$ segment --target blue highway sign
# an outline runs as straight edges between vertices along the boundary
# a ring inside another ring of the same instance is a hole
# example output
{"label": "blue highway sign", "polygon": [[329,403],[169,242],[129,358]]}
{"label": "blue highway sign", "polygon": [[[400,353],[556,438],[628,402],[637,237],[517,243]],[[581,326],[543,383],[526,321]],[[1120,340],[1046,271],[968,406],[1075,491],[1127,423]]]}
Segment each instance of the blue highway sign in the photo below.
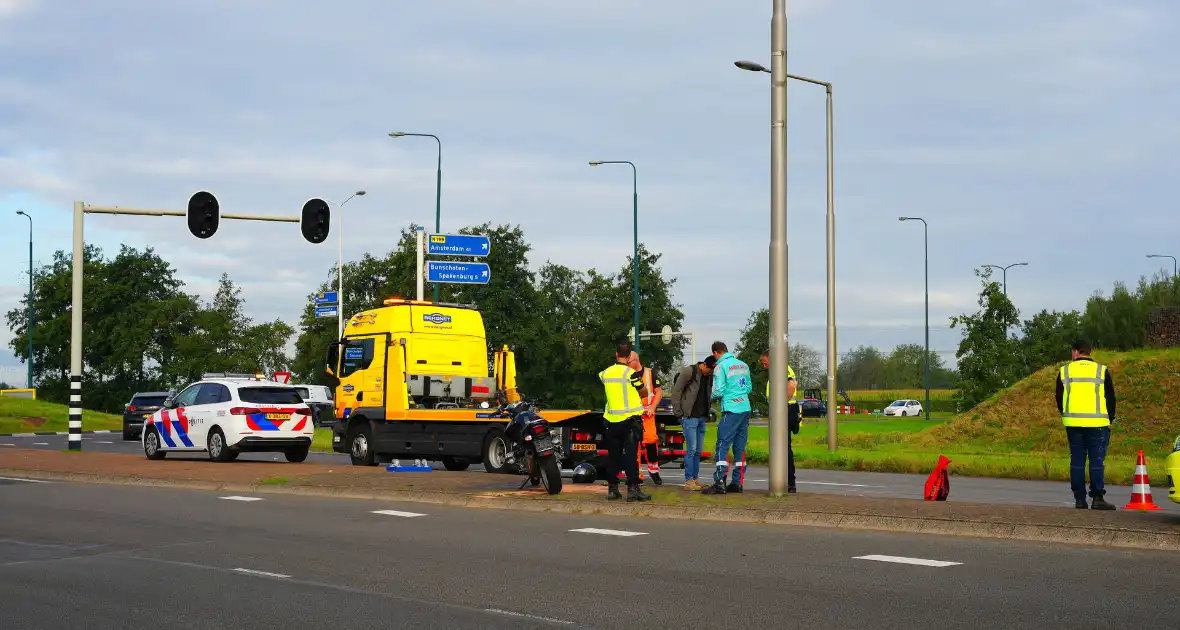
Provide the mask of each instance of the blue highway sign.
{"label": "blue highway sign", "polygon": [[315,304],[319,305],[332,304],[338,303],[338,293],[335,291],[319,292],[315,297]]}
{"label": "blue highway sign", "polygon": [[427,240],[427,253],[433,255],[487,256],[490,251],[490,240],[487,236],[473,235],[431,234]]}
{"label": "blue highway sign", "polygon": [[334,318],[338,316],[338,305],[328,305],[326,306],[315,306],[315,318]]}
{"label": "blue highway sign", "polygon": [[490,267],[487,263],[463,262],[426,261],[427,281],[437,283],[487,284],[490,279]]}

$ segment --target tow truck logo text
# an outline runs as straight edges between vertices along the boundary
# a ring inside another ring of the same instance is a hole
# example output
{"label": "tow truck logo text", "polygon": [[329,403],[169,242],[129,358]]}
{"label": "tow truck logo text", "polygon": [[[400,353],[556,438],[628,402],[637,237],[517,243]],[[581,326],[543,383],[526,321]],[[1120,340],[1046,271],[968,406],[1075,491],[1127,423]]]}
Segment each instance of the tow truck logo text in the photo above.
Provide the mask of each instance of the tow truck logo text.
{"label": "tow truck logo text", "polygon": [[451,316],[438,313],[432,314],[423,314],[423,321],[435,324],[451,323],[452,319]]}

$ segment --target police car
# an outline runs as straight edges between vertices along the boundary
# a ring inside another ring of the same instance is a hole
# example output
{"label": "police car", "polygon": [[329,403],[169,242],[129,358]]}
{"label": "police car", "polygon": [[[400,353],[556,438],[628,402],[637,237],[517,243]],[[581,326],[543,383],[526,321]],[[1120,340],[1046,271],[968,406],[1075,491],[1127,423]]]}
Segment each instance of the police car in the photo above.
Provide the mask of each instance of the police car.
{"label": "police car", "polygon": [[233,461],[241,452],[283,452],[289,462],[303,462],[307,457],[313,436],[312,411],[293,387],[266,380],[260,375],[205,374],[203,378],[165,401],[163,407],[145,419],[141,438],[144,451],[148,459],[161,460],[170,452],[207,452],[210,460],[222,462]]}

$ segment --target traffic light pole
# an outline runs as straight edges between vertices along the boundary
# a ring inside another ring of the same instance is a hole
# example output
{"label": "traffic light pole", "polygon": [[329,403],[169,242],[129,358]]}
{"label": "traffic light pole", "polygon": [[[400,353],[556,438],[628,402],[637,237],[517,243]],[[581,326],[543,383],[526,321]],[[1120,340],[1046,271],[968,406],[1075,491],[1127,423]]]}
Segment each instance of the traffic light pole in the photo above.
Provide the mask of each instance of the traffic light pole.
{"label": "traffic light pole", "polygon": [[[141,216],[171,216],[186,217],[188,212],[175,210],[123,208],[115,206],[92,206],[80,201],[75,201],[73,212],[73,234],[71,306],[70,373],[70,396],[68,414],[68,447],[70,451],[82,451],[82,395],[83,349],[82,343],[83,321],[84,240],[84,219],[86,214],[134,215]],[[240,214],[219,214],[220,218],[243,220],[301,223],[302,218],[275,216]]]}

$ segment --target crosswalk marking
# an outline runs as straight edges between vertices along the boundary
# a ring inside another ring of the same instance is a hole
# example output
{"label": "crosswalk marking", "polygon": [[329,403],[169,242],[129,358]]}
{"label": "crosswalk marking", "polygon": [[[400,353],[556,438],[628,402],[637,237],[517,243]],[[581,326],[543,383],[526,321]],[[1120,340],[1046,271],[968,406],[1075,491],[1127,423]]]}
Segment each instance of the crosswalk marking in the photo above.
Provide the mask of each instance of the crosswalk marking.
{"label": "crosswalk marking", "polygon": [[865,556],[854,557],[854,559],[870,560],[875,561],[925,566],[934,567],[944,567],[958,565],[963,563],[916,558],[883,555],[867,555]]}
{"label": "crosswalk marking", "polygon": [[594,534],[626,537],[648,535],[644,532],[636,532],[621,530],[617,530],[593,528],[582,528],[578,529],[572,529],[568,531],[572,532]]}

